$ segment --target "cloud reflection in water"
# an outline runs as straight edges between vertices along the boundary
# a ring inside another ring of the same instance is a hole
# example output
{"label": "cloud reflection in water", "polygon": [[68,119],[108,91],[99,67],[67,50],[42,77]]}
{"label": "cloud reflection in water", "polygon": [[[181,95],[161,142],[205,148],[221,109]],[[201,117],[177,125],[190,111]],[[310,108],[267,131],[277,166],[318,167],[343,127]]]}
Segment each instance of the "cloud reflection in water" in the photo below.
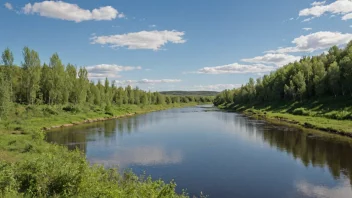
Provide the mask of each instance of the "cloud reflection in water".
{"label": "cloud reflection in water", "polygon": [[114,166],[118,165],[120,168],[124,168],[133,165],[151,166],[156,165],[165,165],[181,163],[182,161],[182,155],[181,150],[175,150],[167,152],[161,147],[151,146],[143,146],[139,147],[133,148],[128,148],[120,150],[115,153],[108,159],[99,159],[99,157],[94,157],[90,159],[90,162],[96,164],[102,164],[105,166]]}

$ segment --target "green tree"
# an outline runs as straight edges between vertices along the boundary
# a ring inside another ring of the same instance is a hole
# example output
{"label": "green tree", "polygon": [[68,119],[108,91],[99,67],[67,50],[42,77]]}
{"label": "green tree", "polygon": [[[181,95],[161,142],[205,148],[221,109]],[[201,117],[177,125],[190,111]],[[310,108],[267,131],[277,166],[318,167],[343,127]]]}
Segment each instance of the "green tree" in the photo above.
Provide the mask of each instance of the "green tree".
{"label": "green tree", "polygon": [[23,78],[22,85],[24,92],[25,101],[29,104],[33,104],[35,101],[38,92],[40,88],[39,84],[41,75],[41,66],[39,56],[37,52],[28,48],[29,47],[25,47],[23,50],[24,62],[22,63],[23,71],[24,69],[22,80]]}
{"label": "green tree", "polygon": [[339,88],[340,88],[339,84],[340,74],[340,70],[337,64],[337,62],[333,62],[330,66],[328,70],[328,82],[331,93],[333,93],[335,97],[339,94]]}

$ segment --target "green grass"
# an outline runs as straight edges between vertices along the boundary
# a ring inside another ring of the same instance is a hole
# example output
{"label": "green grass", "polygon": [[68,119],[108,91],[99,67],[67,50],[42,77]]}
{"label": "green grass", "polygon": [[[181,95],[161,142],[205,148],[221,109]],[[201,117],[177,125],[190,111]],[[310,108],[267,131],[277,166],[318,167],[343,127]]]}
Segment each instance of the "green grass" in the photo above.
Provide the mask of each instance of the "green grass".
{"label": "green grass", "polygon": [[267,120],[272,120],[298,125],[302,127],[320,130],[352,137],[352,100],[347,101],[343,98],[325,98],[317,100],[310,100],[299,102],[290,102],[284,101],[273,103],[258,103],[236,104],[227,104],[221,105],[218,107],[229,110],[239,111],[251,116],[263,118]]}
{"label": "green grass", "polygon": [[190,103],[186,104],[160,105],[136,106],[138,105],[127,105],[119,107],[115,106],[107,108],[102,108],[94,106],[74,107],[66,108],[62,106],[48,107],[50,106],[27,106],[17,105],[14,107],[8,120],[0,120],[0,197],[153,197],[157,198],[162,197],[173,197],[177,198],[188,197],[186,193],[176,194],[175,189],[176,185],[173,181],[166,183],[160,180],[153,180],[149,177],[143,176],[137,176],[130,172],[121,173],[114,169],[105,169],[100,166],[90,166],[86,160],[83,154],[78,151],[69,151],[64,147],[48,143],[44,141],[45,132],[41,130],[44,127],[48,127],[72,123],[77,123],[88,119],[103,118],[109,118],[128,114],[143,113],[177,107],[195,105],[195,103]]}

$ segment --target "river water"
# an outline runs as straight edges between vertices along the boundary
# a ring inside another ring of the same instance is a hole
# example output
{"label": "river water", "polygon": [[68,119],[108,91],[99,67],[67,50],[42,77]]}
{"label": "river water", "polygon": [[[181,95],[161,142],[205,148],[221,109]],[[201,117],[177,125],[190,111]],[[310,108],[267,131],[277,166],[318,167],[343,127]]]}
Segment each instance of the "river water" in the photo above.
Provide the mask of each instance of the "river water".
{"label": "river water", "polygon": [[197,195],[201,192],[215,198],[280,198],[313,197],[352,198],[352,143],[351,139],[317,133],[311,133],[292,128],[268,124],[263,121],[250,119],[240,114],[224,112],[210,106],[197,106],[156,112],[125,118],[100,122],[60,129],[48,133],[47,141],[65,145],[70,149],[80,149],[85,153],[88,160],[92,163],[102,164],[107,167],[114,167],[119,166],[120,170],[131,169],[138,174],[146,173],[156,179],[161,178],[167,182],[175,178],[178,193],[185,188],[190,195]]}

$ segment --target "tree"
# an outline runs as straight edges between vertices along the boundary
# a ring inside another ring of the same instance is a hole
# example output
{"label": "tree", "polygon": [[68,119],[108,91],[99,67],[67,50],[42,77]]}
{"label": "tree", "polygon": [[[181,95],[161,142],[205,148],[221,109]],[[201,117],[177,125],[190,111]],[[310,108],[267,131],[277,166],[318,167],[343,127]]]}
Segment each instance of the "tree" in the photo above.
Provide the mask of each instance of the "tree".
{"label": "tree", "polygon": [[[76,90],[75,90],[78,94],[78,103],[81,104],[85,103],[87,100],[87,93],[90,87],[91,87],[91,83],[89,86],[88,72],[86,69],[81,67],[79,70],[78,75],[78,85],[76,86]],[[94,83],[93,84],[94,86]]]}
{"label": "tree", "polygon": [[[60,59],[57,53],[56,53],[51,56],[50,61],[49,67],[50,67],[52,71],[50,76],[51,88],[49,94],[52,102],[56,104],[63,104],[67,102],[68,98],[68,97],[64,98],[64,92],[67,92],[67,88],[65,87],[65,83],[66,77],[65,68]],[[66,96],[68,95],[67,93]]]}
{"label": "tree", "polygon": [[5,75],[1,72],[0,73],[0,120],[1,120],[7,117],[8,113],[11,108],[11,91],[10,82],[6,79]]}
{"label": "tree", "polygon": [[[65,70],[66,76],[65,85],[67,92],[66,90],[65,94],[68,94],[68,101],[72,103],[77,104],[78,103],[79,93],[78,91],[77,93],[78,87],[77,72],[76,67],[71,64],[68,64],[66,67],[66,72]],[[65,95],[65,97],[64,95],[65,101],[67,96]]]}
{"label": "tree", "polygon": [[340,74],[340,70],[337,64],[337,62],[335,62],[331,64],[328,71],[328,82],[330,90],[334,95],[336,97],[338,95],[340,86],[339,85]]}
{"label": "tree", "polygon": [[315,95],[320,96],[324,94],[325,92],[325,84],[324,80],[326,75],[325,66],[324,68],[324,63],[320,61],[316,61],[313,65],[314,76],[313,79]]}
{"label": "tree", "polygon": [[50,75],[51,77],[51,72],[52,72],[48,65],[44,63],[43,67],[41,69],[40,87],[40,88],[42,95],[42,99],[44,103],[49,104],[50,104],[50,92],[52,83],[51,80]]}
{"label": "tree", "polygon": [[33,104],[35,101],[38,92],[40,88],[39,84],[41,75],[41,68],[39,56],[37,52],[33,50],[31,50],[27,47],[24,47],[23,51],[24,61],[22,64],[23,70],[24,70],[23,75],[22,87],[24,88],[24,96],[25,101],[29,104]]}
{"label": "tree", "polygon": [[345,56],[341,59],[339,63],[341,72],[341,78],[342,84],[341,82],[343,92],[344,94],[344,90],[348,90],[348,91],[351,97],[352,95],[352,46],[351,46],[346,49],[346,56]]}
{"label": "tree", "polygon": [[2,54],[2,60],[5,66],[13,66],[14,58],[13,54],[9,48],[6,48]]}
{"label": "tree", "polygon": [[13,79],[14,81],[13,74],[14,70],[13,66],[14,58],[13,54],[9,48],[6,48],[2,54],[2,60],[5,66],[4,76],[3,76],[8,83],[9,83],[10,89],[10,95],[11,101],[14,100],[13,97]]}

